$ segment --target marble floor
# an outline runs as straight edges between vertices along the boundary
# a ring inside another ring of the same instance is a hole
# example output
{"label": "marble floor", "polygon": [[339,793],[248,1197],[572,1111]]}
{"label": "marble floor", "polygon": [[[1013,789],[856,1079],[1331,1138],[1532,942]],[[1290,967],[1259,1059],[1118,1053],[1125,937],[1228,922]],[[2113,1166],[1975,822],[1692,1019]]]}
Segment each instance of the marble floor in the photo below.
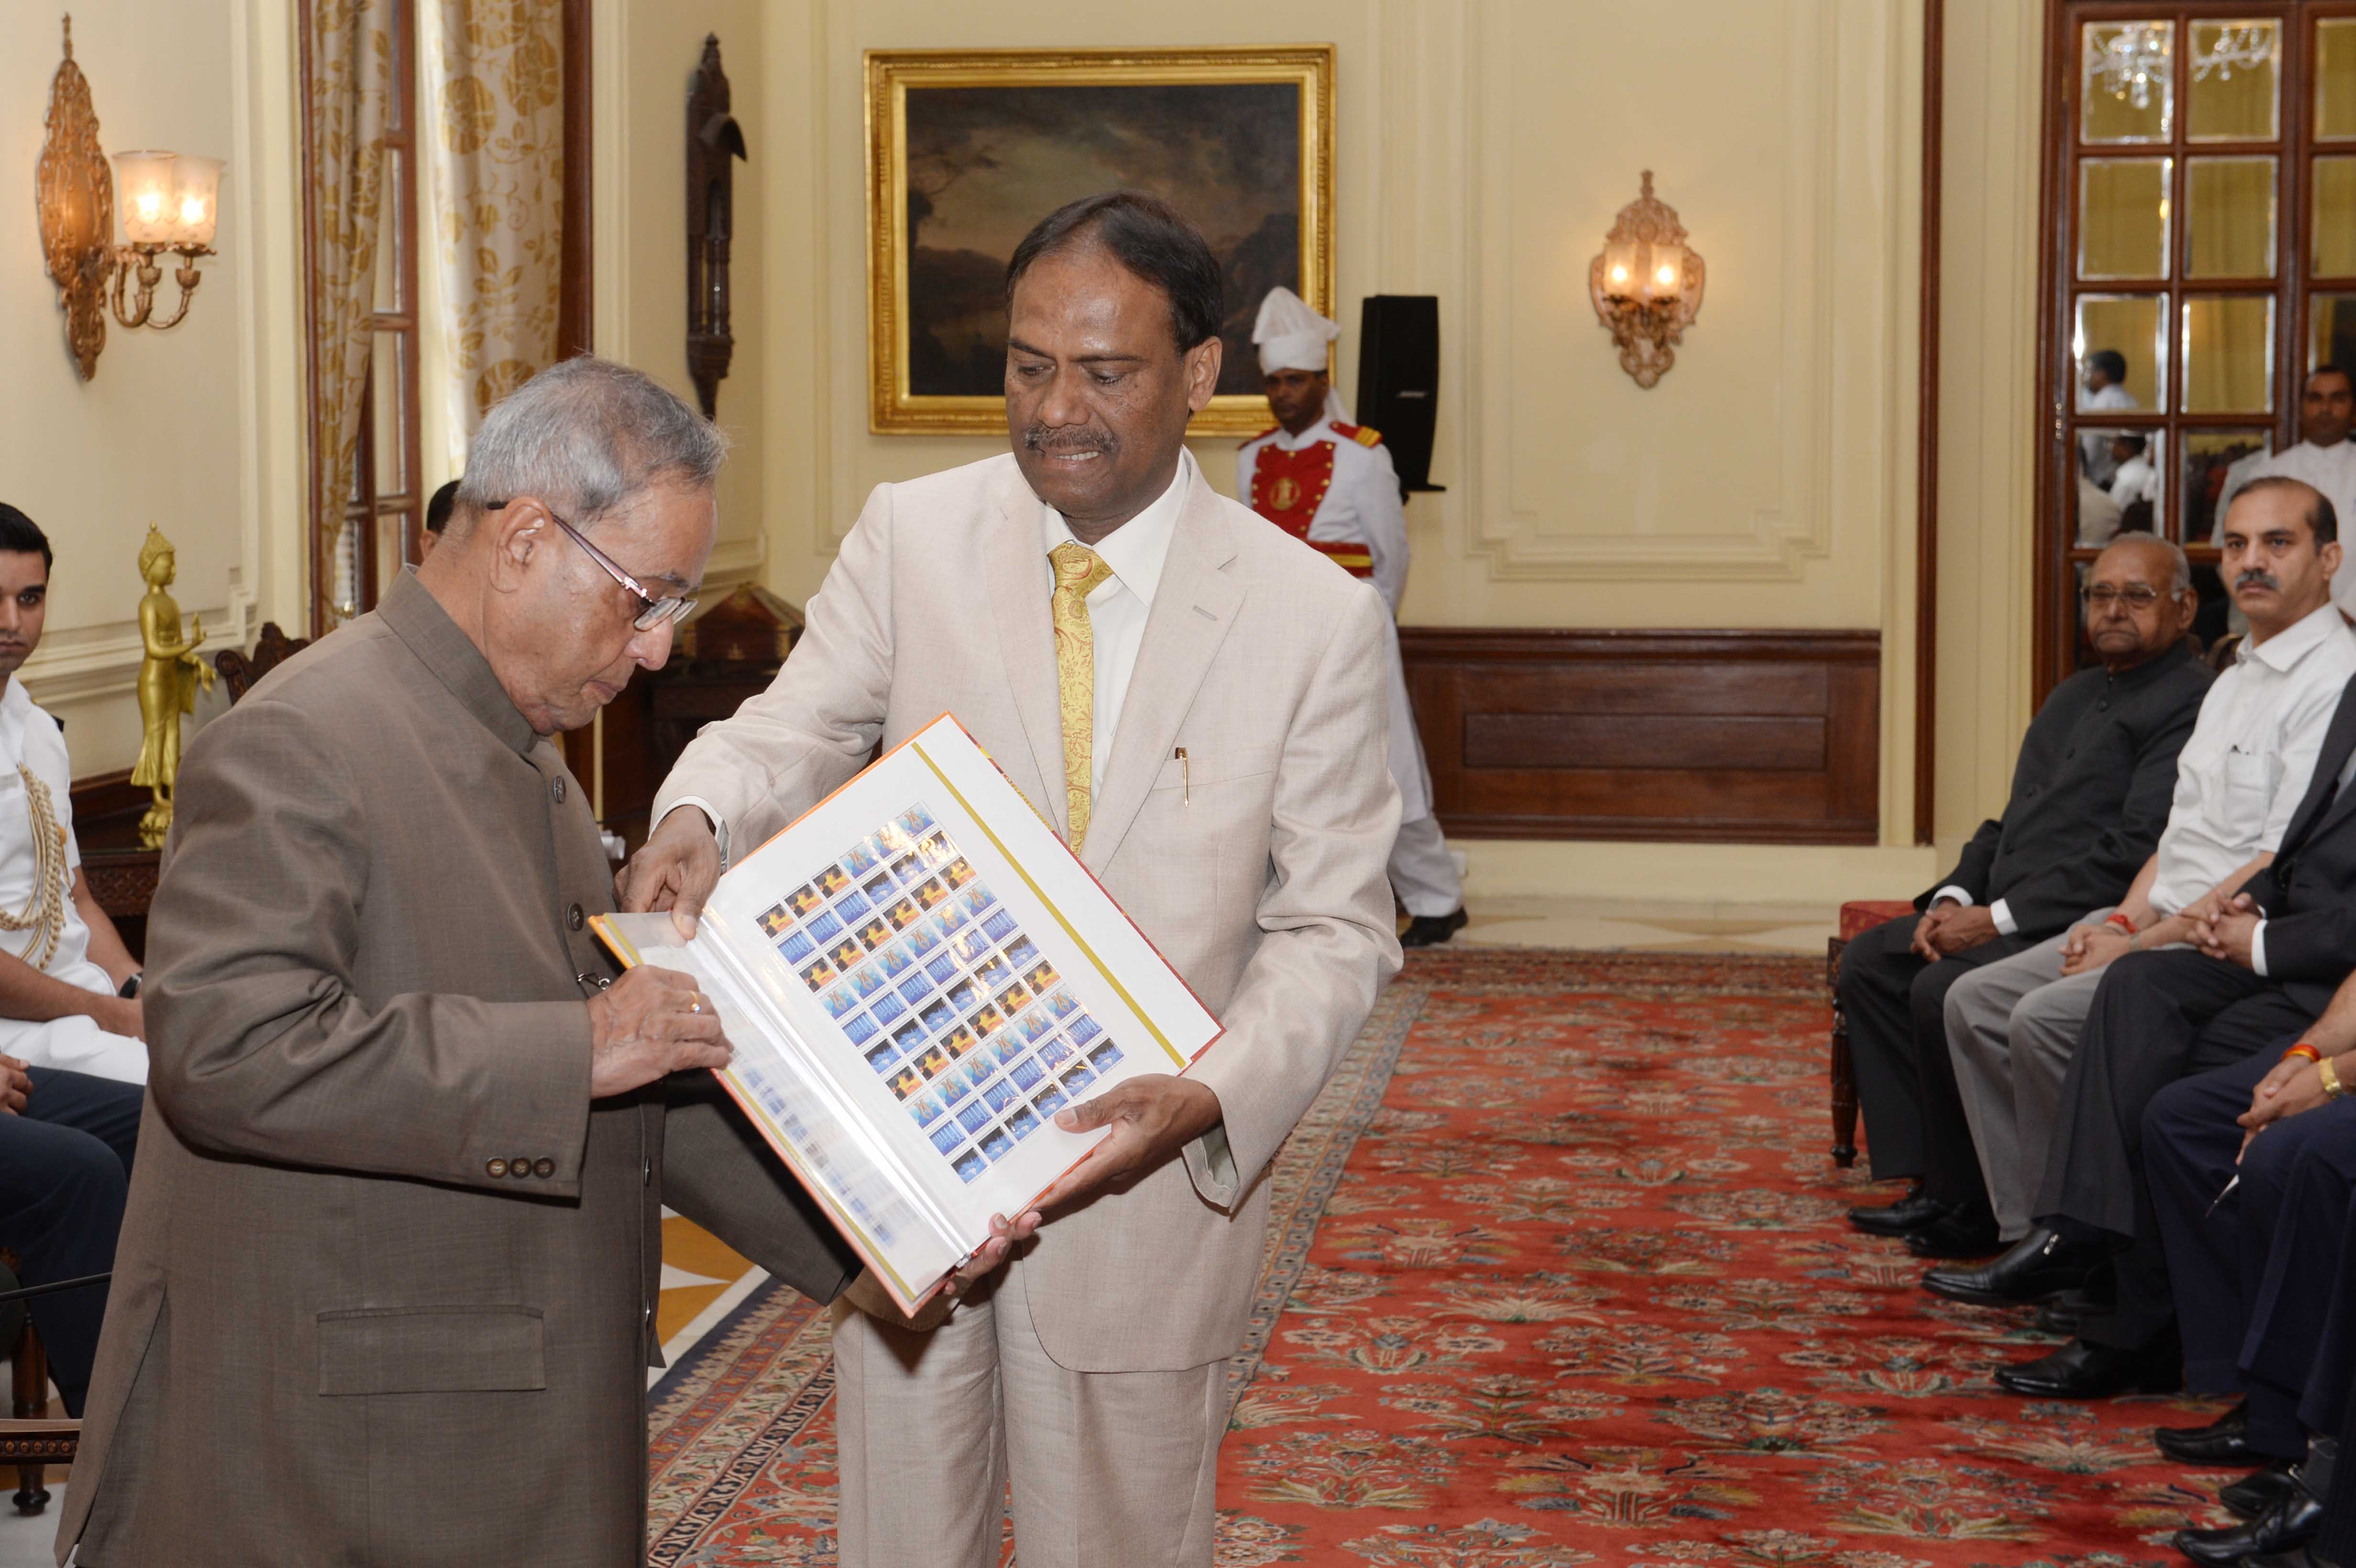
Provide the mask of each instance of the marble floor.
{"label": "marble floor", "polygon": [[[1831,907],[1653,901],[1603,903],[1533,898],[1482,901],[1472,909],[1469,925],[1454,941],[1478,945],[1541,945],[1598,950],[1822,955],[1837,917]],[[766,1278],[766,1273],[684,1218],[665,1212],[665,1262],[657,1324],[669,1360],[693,1344]],[[0,1568],[50,1568],[55,1527],[66,1488],[64,1472],[52,1471],[48,1484],[53,1499],[42,1516],[24,1518],[0,1495]],[[661,1369],[649,1369],[649,1385],[659,1380]],[[11,1474],[0,1492],[15,1490]]]}

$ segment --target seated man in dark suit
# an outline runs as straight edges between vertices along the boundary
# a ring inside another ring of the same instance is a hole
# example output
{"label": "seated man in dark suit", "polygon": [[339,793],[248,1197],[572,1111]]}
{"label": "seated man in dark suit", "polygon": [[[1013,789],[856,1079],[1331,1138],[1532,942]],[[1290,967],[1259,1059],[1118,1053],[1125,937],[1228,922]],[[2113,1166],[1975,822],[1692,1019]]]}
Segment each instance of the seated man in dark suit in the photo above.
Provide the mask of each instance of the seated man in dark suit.
{"label": "seated man in dark suit", "polygon": [[[2271,864],[2257,872],[2225,907],[2194,926],[2197,947],[2132,953],[2111,965],[2064,1083],[2064,1115],[2035,1210],[2065,1246],[2115,1249],[2115,1304],[2081,1317],[2077,1339],[2054,1354],[1997,1372],[1999,1384],[2031,1397],[2104,1397],[2128,1388],[2176,1387],[2182,1364],[2166,1253],[2145,1168],[2147,1110],[2178,1079],[2242,1066],[2246,1092],[2268,1071],[2250,1059],[2271,1057],[2309,1029],[2356,965],[2356,791],[2347,787],[2356,771],[2356,681],[2336,709],[2304,798]],[[2179,1135],[2168,1112],[2157,1121],[2172,1140]]]}
{"label": "seated man in dark suit", "polygon": [[[30,1287],[111,1271],[135,1149],[144,1091],[136,1085],[69,1071],[29,1067],[13,1058],[0,1055],[0,1244],[18,1254],[20,1281]],[[80,1417],[107,1299],[102,1283],[32,1297],[27,1302],[69,1416]]]}
{"label": "seated man in dark suit", "polygon": [[2336,1329],[2356,1310],[2356,977],[2342,983],[2321,1017],[2280,1052],[2270,1046],[2239,1062],[2173,1083],[2154,1097],[2144,1121],[2145,1162],[2153,1217],[2163,1244],[2190,1387],[2203,1393],[2242,1392],[2242,1403],[2208,1426],[2155,1432],[2161,1452],[2187,1465],[2261,1467],[2220,1495],[2249,1525],[2181,1533],[2177,1544],[2198,1561],[2219,1563],[2295,1546],[2318,1529],[2356,1369],[2356,1344]]}
{"label": "seated man in dark suit", "polygon": [[[2061,933],[2073,919],[2118,901],[2153,850],[2169,816],[2179,759],[2211,677],[2185,636],[2190,613],[2172,586],[2175,559],[2148,535],[2115,541],[2093,564],[2085,586],[2106,589],[2089,613],[2088,635],[2103,662],[2060,684],[2040,709],[2024,740],[2004,816],[1983,824],[1941,885],[1916,901],[1921,913],[1885,923],[1850,943],[1842,958],[1839,983],[1875,1179],[1922,1177],[1928,1145],[1954,1153],[1942,1166],[1976,1170],[1970,1130],[1946,1044],[1943,1009],[1947,990],[1962,974]],[[1916,1192],[1890,1206],[1852,1211],[1851,1222],[1874,1233],[1905,1235],[1921,1256],[1967,1257],[1997,1249],[1997,1223],[1983,1192],[1955,1203]],[[2122,591],[2140,584],[2158,592],[2134,597]]]}

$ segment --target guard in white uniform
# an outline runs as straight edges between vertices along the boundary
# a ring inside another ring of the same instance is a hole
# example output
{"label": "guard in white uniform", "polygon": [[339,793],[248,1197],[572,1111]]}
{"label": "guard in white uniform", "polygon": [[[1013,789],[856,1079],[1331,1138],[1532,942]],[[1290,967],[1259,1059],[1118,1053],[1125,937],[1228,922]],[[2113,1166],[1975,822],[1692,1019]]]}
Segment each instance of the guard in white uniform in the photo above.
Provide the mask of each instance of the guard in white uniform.
{"label": "guard in white uniform", "polygon": [[144,1084],[149,1068],[136,994],[137,966],[85,884],[70,818],[70,763],[58,720],[32,701],[16,674],[38,643],[42,630],[50,553],[46,537],[21,511],[0,503],[0,1053],[35,1065]]}
{"label": "guard in white uniform", "polygon": [[[1253,332],[1269,396],[1280,424],[1243,445],[1238,453],[1237,495],[1261,515],[1358,577],[1372,580],[1396,618],[1408,562],[1402,491],[1392,462],[1375,431],[1351,424],[1328,375],[1329,347],[1341,329],[1282,286],[1265,298]],[[1409,706],[1394,625],[1389,640],[1390,769],[1401,797],[1401,825],[1387,868],[1392,885],[1411,918],[1401,944],[1417,947],[1444,942],[1466,923],[1461,879],[1433,815],[1429,772]]]}

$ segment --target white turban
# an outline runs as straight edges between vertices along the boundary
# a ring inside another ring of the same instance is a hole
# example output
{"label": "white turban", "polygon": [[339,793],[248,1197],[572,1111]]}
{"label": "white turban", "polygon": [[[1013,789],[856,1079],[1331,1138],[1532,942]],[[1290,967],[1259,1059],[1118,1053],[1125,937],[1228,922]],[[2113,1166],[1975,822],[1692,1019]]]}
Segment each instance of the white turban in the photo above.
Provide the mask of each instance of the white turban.
{"label": "white turban", "polygon": [[[1260,368],[1264,376],[1284,369],[1301,369],[1321,374],[1329,373],[1329,345],[1341,335],[1340,325],[1311,308],[1293,290],[1279,285],[1264,298],[1257,317],[1251,340],[1258,347]],[[1347,421],[1348,412],[1330,383],[1325,410],[1328,418]]]}

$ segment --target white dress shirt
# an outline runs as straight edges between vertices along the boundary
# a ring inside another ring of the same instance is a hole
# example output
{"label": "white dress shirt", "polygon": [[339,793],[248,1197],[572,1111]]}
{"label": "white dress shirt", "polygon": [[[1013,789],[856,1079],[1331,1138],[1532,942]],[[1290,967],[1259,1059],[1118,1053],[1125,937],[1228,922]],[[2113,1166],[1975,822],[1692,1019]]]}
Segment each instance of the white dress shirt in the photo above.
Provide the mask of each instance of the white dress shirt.
{"label": "white dress shirt", "polygon": [[[1114,573],[1091,592],[1087,600],[1093,645],[1092,796],[1103,794],[1119,720],[1173,537],[1190,486],[1199,479],[1199,468],[1191,453],[1183,449],[1170,486],[1148,507],[1091,548]],[[1039,504],[1042,592],[1053,596],[1055,573],[1049,554],[1058,544],[1076,541],[1061,514],[1043,501]],[[729,829],[719,810],[700,796],[683,795],[677,805],[697,806],[712,824],[724,869],[730,862]]]}
{"label": "white dress shirt", "polygon": [[2170,816],[2158,846],[2158,864],[2149,902],[2161,915],[2176,914],[2257,854],[2276,849],[2307,789],[2329,720],[2350,678],[2356,674],[2356,640],[2333,605],[2327,604],[2260,645],[2244,644],[2238,660],[2212,684],[2180,756]]}
{"label": "white dress shirt", "polygon": [[2158,470],[2145,455],[2137,454],[2120,464],[2108,487],[2108,496],[2124,507],[2140,500],[2158,507],[2159,499],[2159,478]]}
{"label": "white dress shirt", "polygon": [[[56,824],[65,834],[65,874],[69,890],[80,862],[71,824],[71,768],[63,736],[54,718],[32,702],[20,679],[11,678],[0,691],[0,908],[20,915],[34,902],[37,875],[29,803],[20,764],[47,786]],[[92,1019],[79,1015],[43,1022],[0,1018],[0,1052],[38,1066],[64,1068],[127,1082],[145,1081],[145,1048],[137,1040],[104,1032]],[[88,957],[90,931],[70,896],[65,898],[59,942],[44,970],[49,976],[83,990],[111,996],[117,988],[108,972]],[[0,951],[27,959],[38,937],[37,932],[0,932]]]}
{"label": "white dress shirt", "polygon": [[[1185,495],[1199,472],[1192,453],[1182,448],[1178,466],[1170,485],[1153,503],[1090,548],[1113,573],[1086,598],[1093,647],[1092,795],[1101,795],[1108,782],[1109,760],[1121,710]],[[1040,507],[1043,591],[1053,595],[1055,572],[1047,553],[1065,542],[1076,542],[1062,515],[1042,501]]]}

